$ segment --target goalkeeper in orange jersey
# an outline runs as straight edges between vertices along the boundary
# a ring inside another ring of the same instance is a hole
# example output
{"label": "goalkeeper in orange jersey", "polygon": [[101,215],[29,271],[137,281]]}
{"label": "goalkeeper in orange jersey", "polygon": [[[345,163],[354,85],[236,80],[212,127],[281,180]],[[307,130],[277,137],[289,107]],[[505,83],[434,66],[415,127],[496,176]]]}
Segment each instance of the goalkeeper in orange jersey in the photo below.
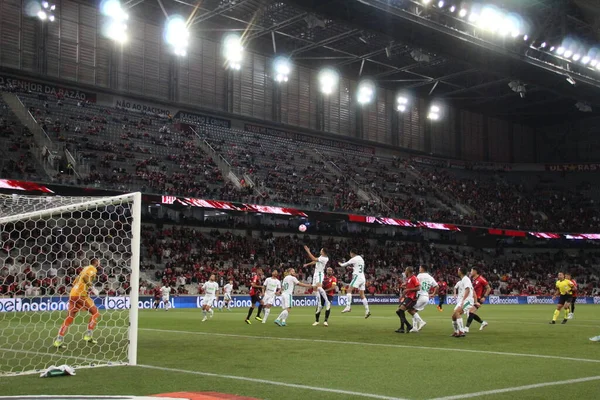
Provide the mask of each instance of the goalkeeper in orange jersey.
{"label": "goalkeeper in orange jersey", "polygon": [[92,334],[100,315],[94,301],[90,298],[88,293],[92,287],[93,283],[97,276],[97,269],[99,266],[99,260],[95,258],[91,260],[90,265],[84,268],[75,280],[69,295],[68,310],[68,315],[63,323],[53,344],[57,348],[64,348],[64,337],[69,327],[73,322],[79,311],[84,310],[88,311],[91,315],[86,332],[83,338],[88,343],[96,344],[98,342],[92,338]]}

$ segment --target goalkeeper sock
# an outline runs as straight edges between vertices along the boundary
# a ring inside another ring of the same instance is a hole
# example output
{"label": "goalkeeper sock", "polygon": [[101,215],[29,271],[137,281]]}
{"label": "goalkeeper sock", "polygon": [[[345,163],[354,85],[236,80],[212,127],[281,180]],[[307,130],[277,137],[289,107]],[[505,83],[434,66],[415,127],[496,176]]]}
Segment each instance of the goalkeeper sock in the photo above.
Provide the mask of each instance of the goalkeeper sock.
{"label": "goalkeeper sock", "polygon": [[68,316],[63,323],[59,331],[58,335],[62,337],[65,336],[69,326],[73,323],[74,319],[73,317],[69,316]]}
{"label": "goalkeeper sock", "polygon": [[88,330],[90,331],[94,330],[97,324],[97,320],[99,319],[100,315],[96,308],[95,313],[92,313],[92,315],[88,324]]}
{"label": "goalkeeper sock", "polygon": [[552,320],[555,321],[557,320],[560,314],[560,311],[557,309],[556,311],[555,309]]}

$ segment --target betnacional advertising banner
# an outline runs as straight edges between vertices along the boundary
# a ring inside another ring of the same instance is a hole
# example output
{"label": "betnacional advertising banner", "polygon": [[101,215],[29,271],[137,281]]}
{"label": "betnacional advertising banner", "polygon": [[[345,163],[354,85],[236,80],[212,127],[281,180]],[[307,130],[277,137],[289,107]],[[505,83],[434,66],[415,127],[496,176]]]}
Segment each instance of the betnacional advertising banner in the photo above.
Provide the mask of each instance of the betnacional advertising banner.
{"label": "betnacional advertising banner", "polygon": [[[0,313],[23,312],[42,312],[65,311],[68,306],[68,296],[50,296],[48,297],[28,297],[0,298]],[[554,299],[550,296],[500,296],[490,295],[484,304],[496,305],[557,304],[558,298]],[[124,310],[129,309],[131,304],[128,296],[100,296],[93,298],[97,307],[102,310]],[[171,308],[201,308],[202,296],[188,295],[184,296],[170,297]],[[378,295],[374,296],[366,296],[370,305],[397,305],[400,297],[393,295]],[[315,296],[300,295],[293,297],[293,307],[316,307],[316,301]],[[250,296],[245,295],[233,295],[231,307],[238,308],[248,308],[251,304]],[[155,299],[150,296],[139,296],[138,309],[151,309]],[[585,304],[596,305],[600,304],[600,296],[577,298],[577,304]],[[333,298],[332,306],[347,306],[346,296],[336,294]],[[452,305],[457,303],[455,297],[449,295],[446,300],[446,304]],[[223,296],[213,302],[213,307],[219,307],[223,306]],[[273,307],[282,307],[281,296],[275,298]],[[352,303],[358,305],[362,305],[360,296],[353,296]],[[428,303],[432,305],[437,304],[437,297],[432,297]],[[163,308],[164,304],[160,304],[158,308]]]}

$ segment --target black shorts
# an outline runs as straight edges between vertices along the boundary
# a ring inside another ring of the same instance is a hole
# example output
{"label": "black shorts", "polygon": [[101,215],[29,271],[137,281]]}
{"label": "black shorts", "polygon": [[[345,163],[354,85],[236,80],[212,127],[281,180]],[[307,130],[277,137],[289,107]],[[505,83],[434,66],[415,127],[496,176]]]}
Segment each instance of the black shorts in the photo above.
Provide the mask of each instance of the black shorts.
{"label": "black shorts", "polygon": [[416,303],[416,299],[412,299],[408,297],[401,297],[400,300],[399,306],[403,306],[407,309],[405,310],[409,310],[413,309]]}
{"label": "black shorts", "polygon": [[256,303],[257,303],[261,301],[262,298],[261,297],[259,294],[256,294],[251,296],[251,303],[253,307]]}
{"label": "black shorts", "polygon": [[568,294],[564,295],[560,295],[558,304],[563,305],[567,303],[571,303],[573,298],[573,296]]}

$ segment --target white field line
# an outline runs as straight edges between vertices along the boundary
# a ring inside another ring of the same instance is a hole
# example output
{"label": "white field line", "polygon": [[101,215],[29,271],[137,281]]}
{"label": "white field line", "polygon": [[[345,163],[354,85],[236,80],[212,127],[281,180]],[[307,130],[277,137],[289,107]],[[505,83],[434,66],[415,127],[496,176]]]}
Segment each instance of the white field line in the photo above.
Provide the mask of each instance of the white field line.
{"label": "white field line", "polygon": [[259,379],[240,376],[219,374],[205,372],[153,366],[149,365],[136,365],[139,367],[143,368],[169,372],[184,373],[217,378],[243,381],[290,388],[322,392],[338,394],[350,396],[369,398],[383,400],[409,400],[407,399],[367,393],[350,391],[344,390],[310,386],[298,384],[289,383]]}
{"label": "white field line", "polygon": [[464,394],[434,398],[429,400],[459,400],[477,397],[521,391],[553,386],[561,386],[566,387],[566,385],[600,380],[600,376],[594,376],[590,377],[558,381],[542,383],[498,389]]}
{"label": "white field line", "polygon": [[569,361],[596,363],[600,363],[600,359],[593,359],[566,357],[547,355],[491,351],[467,349],[452,348],[405,345],[377,343],[315,339],[280,337],[249,335],[227,334],[207,332],[200,332],[141,328],[141,331],[168,333],[171,334],[184,334],[217,337],[224,337],[265,340],[290,341],[333,344],[340,345],[355,345],[367,347],[401,348],[440,351],[462,352],[467,353],[486,354],[504,356],[523,357]]}

